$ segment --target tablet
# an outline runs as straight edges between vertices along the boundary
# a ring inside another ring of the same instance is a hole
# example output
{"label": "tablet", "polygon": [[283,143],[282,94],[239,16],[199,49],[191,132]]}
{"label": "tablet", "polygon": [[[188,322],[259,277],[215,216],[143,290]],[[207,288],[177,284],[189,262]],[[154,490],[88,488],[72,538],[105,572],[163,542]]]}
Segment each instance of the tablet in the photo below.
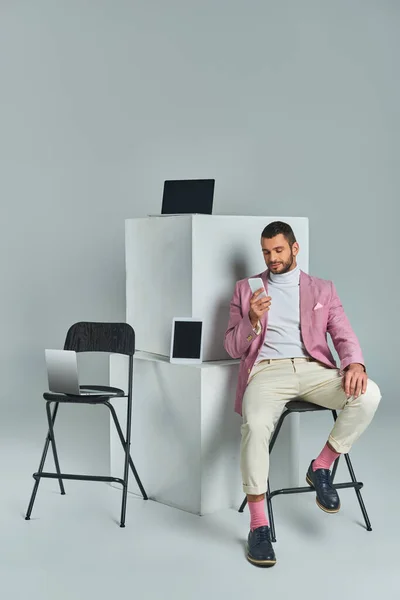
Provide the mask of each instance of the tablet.
{"label": "tablet", "polygon": [[201,319],[195,318],[173,318],[172,329],[170,356],[170,362],[180,364],[198,364],[202,363],[203,345],[203,323]]}

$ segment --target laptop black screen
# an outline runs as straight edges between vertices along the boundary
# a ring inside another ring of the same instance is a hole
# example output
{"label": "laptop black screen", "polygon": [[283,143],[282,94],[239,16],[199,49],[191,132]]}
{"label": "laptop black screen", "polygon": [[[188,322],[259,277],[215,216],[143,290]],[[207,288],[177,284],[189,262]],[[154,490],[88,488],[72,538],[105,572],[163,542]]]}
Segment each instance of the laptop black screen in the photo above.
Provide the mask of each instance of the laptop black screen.
{"label": "laptop black screen", "polygon": [[162,205],[162,214],[212,214],[215,179],[203,179],[201,180],[184,180],[164,181],[164,187]]}

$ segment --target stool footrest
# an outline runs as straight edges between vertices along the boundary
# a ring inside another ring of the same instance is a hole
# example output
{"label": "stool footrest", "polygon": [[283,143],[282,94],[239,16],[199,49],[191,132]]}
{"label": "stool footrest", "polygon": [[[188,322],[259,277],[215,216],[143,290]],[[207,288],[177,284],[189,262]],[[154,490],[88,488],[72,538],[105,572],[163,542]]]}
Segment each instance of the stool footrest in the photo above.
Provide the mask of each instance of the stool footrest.
{"label": "stool footrest", "polygon": [[72,480],[85,481],[93,481],[113,483],[118,483],[124,486],[124,481],[119,478],[107,476],[93,476],[87,475],[69,474],[65,474],[61,473],[60,476],[56,473],[43,472],[41,473],[37,472],[33,474],[33,479],[37,480],[41,478],[58,479]]}
{"label": "stool footrest", "polygon": [[[272,498],[277,495],[291,494],[300,493],[315,492],[315,488],[310,486],[305,487],[285,488],[272,491],[267,497]],[[347,483],[335,484],[332,486],[336,489],[355,488],[353,489],[359,490],[365,485],[361,482],[349,482]]]}

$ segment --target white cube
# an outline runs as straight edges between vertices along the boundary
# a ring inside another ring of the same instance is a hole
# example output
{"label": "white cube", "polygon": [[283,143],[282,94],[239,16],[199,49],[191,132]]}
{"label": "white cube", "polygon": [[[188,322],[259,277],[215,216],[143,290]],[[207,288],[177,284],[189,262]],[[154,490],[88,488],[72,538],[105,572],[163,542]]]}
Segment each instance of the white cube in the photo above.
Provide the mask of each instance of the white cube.
{"label": "white cube", "polygon": [[170,351],[172,317],[198,317],[204,321],[204,342],[203,361],[222,360],[228,358],[223,346],[224,335],[229,317],[229,304],[237,280],[262,272],[266,268],[260,246],[261,232],[268,223],[279,220],[289,223],[293,229],[301,248],[298,258],[298,263],[301,269],[308,273],[308,219],[300,217],[194,215],[180,215],[126,219],[126,278],[127,321],[136,331],[136,345],[138,350],[168,356]]}

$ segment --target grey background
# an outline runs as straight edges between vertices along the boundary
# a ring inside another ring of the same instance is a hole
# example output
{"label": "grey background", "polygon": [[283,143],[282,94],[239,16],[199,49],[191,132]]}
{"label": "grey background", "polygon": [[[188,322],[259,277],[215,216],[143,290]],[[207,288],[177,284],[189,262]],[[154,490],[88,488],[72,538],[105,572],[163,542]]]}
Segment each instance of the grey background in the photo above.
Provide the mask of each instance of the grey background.
{"label": "grey background", "polygon": [[[395,355],[399,326],[396,316],[399,289],[396,270],[399,169],[399,3],[387,1],[318,2],[218,1],[88,1],[19,1],[0,4],[0,112],[1,208],[0,233],[2,340],[1,351],[2,383],[0,400],[4,420],[11,413],[42,422],[41,392],[46,384],[42,348],[62,346],[67,326],[79,319],[124,319],[124,219],[159,212],[164,178],[216,177],[215,212],[221,214],[285,214],[310,218],[310,273],[334,280],[363,348],[371,377],[379,381],[388,411],[396,407]],[[91,439],[106,444],[107,415],[89,410],[79,418],[82,430],[92,421]]]}
{"label": "grey background", "polygon": [[[399,291],[396,266],[399,208],[400,4],[393,0],[279,1],[261,0],[113,0],[3,0],[0,4],[0,251],[2,335],[1,354],[1,467],[3,472],[20,456],[14,480],[27,481],[16,504],[22,512],[31,486],[29,476],[36,465],[45,430],[42,392],[46,385],[43,355],[44,347],[62,347],[67,327],[76,320],[115,320],[124,318],[124,219],[159,212],[164,178],[216,177],[215,213],[229,214],[309,216],[310,222],[310,270],[313,275],[333,279],[364,350],[370,374],[380,385],[384,399],[377,420],[379,428],[395,423],[398,414],[396,368]],[[99,409],[69,409],[60,421],[60,453],[64,451],[64,467],[101,472],[108,467],[108,416]],[[99,366],[88,359],[83,366],[87,374],[106,380],[106,360]]]}

